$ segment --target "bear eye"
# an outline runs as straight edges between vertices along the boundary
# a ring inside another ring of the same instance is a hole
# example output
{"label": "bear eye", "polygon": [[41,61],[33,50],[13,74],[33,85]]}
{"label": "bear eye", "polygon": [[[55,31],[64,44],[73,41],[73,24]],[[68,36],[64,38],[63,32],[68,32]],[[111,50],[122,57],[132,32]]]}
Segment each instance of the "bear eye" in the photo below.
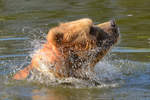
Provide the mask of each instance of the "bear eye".
{"label": "bear eye", "polygon": [[90,31],[90,35],[94,35],[95,36],[96,35],[96,31],[93,26],[92,28],[91,26]]}
{"label": "bear eye", "polygon": [[57,33],[56,38],[55,38],[57,42],[57,43],[61,43],[61,42],[63,39],[63,34],[61,33]]}

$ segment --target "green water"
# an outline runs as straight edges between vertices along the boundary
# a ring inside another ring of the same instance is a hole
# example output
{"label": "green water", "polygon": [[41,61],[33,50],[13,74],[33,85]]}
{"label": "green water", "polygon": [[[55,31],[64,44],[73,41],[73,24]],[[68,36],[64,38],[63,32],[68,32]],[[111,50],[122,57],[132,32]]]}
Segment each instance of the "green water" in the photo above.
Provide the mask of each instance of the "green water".
{"label": "green water", "polygon": [[[150,0],[54,0],[0,0],[0,100],[150,100]],[[76,88],[74,87],[71,88],[62,86],[60,87],[54,86],[56,87],[41,85],[25,81],[21,82],[11,80],[10,75],[15,68],[23,63],[27,63],[29,59],[25,58],[33,51],[33,46],[28,45],[33,41],[30,38],[38,40],[39,36],[43,33],[47,33],[50,28],[56,25],[60,22],[64,22],[86,17],[93,19],[94,23],[101,23],[107,21],[111,19],[115,19],[120,29],[121,37],[120,42],[114,47],[109,55],[102,61],[104,64],[100,64],[101,66],[106,64],[106,69],[104,69],[112,75],[108,74],[106,76],[111,78],[119,84],[118,86],[108,86],[100,88],[95,86],[91,88],[87,87]],[[112,72],[112,70],[117,68],[119,71]],[[120,82],[117,81],[116,74],[119,78]],[[111,69],[110,65],[112,65],[112,69]]]}

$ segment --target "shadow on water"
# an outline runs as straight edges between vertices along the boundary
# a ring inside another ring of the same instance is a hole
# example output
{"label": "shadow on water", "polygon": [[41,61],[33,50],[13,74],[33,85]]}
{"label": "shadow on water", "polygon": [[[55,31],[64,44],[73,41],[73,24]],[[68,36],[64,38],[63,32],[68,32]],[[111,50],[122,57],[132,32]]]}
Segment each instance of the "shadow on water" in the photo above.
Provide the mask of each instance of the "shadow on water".
{"label": "shadow on water", "polygon": [[[102,100],[150,100],[150,67],[150,33],[150,22],[149,18],[150,14],[149,12],[150,8],[149,6],[150,2],[149,0],[123,0],[125,1],[119,0],[89,0],[83,1],[79,0],[75,1],[65,0],[58,0],[54,1],[50,0],[22,0],[0,0],[0,99],[3,100],[78,100],[96,100],[94,99]],[[51,85],[49,81],[45,81],[41,84],[36,81],[15,81],[11,79],[11,75],[16,71],[22,68],[30,62],[30,56],[35,49],[39,48],[44,41],[45,36],[49,29],[50,28],[56,25],[60,22],[63,22],[78,19],[84,17],[88,17],[93,19],[95,23],[99,23],[115,18],[120,28],[121,36],[120,43],[114,47],[110,53],[101,61],[97,65],[97,74],[100,80],[103,84],[98,86],[94,86],[89,82],[81,80],[75,79],[69,79],[58,81],[63,83],[59,85]],[[66,80],[67,82],[71,82],[74,84],[66,84]]]}

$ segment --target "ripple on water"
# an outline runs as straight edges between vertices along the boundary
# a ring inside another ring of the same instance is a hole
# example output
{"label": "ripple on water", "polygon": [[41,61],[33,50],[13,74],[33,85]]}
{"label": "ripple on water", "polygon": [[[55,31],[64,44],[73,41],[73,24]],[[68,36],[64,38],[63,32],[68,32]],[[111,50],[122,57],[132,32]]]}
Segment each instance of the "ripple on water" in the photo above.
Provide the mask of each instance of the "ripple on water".
{"label": "ripple on water", "polygon": [[16,40],[14,41],[19,40],[27,40],[29,38],[21,37],[12,37],[8,38],[0,38],[0,41],[7,41]]}
{"label": "ripple on water", "polygon": [[150,51],[150,49],[146,48],[138,48],[124,47],[117,47],[111,51],[115,52],[128,53],[140,53],[138,52],[145,53],[149,53]]}

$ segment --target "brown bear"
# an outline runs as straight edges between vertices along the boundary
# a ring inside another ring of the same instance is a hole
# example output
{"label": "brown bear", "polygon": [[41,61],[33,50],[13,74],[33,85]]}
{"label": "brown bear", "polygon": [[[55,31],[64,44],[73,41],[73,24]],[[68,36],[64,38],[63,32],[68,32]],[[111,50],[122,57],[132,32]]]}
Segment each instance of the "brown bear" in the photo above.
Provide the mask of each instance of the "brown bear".
{"label": "brown bear", "polygon": [[93,23],[91,19],[87,18],[83,18],[78,20],[64,23],[60,23],[57,27],[52,28],[48,33],[47,37],[47,41],[44,45],[43,43],[42,49],[38,50],[37,51],[33,56],[31,62],[31,64],[26,67],[18,72],[13,76],[14,79],[21,80],[27,78],[31,70],[35,69],[41,72],[43,72],[43,70],[41,66],[41,64],[43,64],[47,66],[46,71],[52,73],[56,78],[73,77],[82,78],[81,73],[82,73],[82,69],[85,68],[84,64],[86,64],[86,66],[90,66],[90,70],[93,71],[94,67],[98,61],[100,61],[106,54],[113,45],[117,42],[119,35],[118,28],[114,20],[109,21],[101,24],[95,25]]}

